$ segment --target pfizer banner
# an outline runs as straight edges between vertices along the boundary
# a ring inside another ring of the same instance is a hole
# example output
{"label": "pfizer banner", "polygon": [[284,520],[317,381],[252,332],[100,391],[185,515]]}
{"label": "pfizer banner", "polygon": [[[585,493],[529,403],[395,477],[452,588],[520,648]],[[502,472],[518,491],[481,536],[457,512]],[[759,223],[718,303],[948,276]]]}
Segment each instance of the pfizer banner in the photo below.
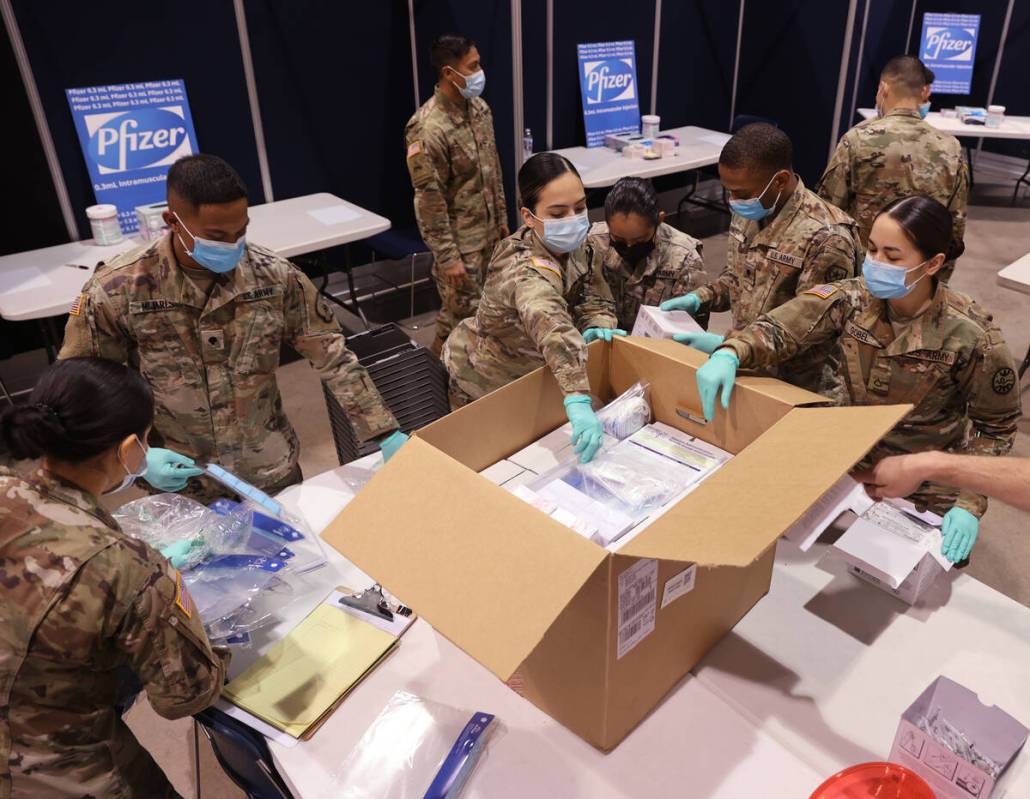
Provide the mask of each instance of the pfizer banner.
{"label": "pfizer banner", "polygon": [[123,233],[132,234],[139,228],[134,210],[137,206],[165,200],[167,169],[177,159],[197,152],[197,143],[183,80],[160,81],[70,89],[66,91],[93,186],[97,203],[115,204]]}
{"label": "pfizer banner", "polygon": [[640,122],[635,57],[635,46],[633,41],[578,44],[578,58],[584,119],[588,147],[602,146],[606,135],[616,133],[639,132]]}
{"label": "pfizer banner", "polygon": [[976,46],[981,16],[977,14],[925,13],[923,19],[920,58],[935,74],[936,78],[932,86],[932,93],[966,95],[970,93]]}

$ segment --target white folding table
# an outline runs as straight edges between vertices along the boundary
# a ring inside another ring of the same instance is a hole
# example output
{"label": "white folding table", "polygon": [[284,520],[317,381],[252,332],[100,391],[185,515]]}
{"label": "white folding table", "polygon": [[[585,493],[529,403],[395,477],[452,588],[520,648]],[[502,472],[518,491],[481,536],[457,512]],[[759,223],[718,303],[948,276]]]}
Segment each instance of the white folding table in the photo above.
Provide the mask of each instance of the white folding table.
{"label": "white folding table", "polygon": [[[1008,266],[999,271],[997,278],[999,284],[1006,288],[1026,294],[1030,294],[1030,252]],[[1019,369],[1019,376],[1022,377],[1030,366],[1030,346]]]}

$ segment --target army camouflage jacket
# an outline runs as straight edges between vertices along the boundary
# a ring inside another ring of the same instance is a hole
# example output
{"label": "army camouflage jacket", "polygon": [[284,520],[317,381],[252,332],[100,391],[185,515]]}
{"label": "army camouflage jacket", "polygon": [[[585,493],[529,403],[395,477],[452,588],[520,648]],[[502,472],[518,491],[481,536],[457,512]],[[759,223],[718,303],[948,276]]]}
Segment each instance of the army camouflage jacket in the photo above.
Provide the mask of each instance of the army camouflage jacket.
{"label": "army camouflage jacket", "polygon": [[[992,317],[967,296],[938,281],[930,307],[914,320],[890,319],[887,302],[872,297],[861,278],[816,286],[727,339],[725,343],[737,353],[742,368],[755,368],[775,363],[812,347],[835,343],[838,348],[840,377],[850,405],[910,403],[915,407],[878,445],[865,461],[871,464],[889,455],[932,450],[995,455],[1007,453],[1013,445],[1021,408],[1014,361]],[[980,517],[987,508],[987,498],[971,492],[925,483],[911,499],[940,514],[957,505]]]}
{"label": "army camouflage jacket", "polygon": [[156,712],[170,720],[197,713],[218,698],[230,656],[226,651],[211,649],[200,618],[177,572],[155,549],[124,534],[92,495],[41,469],[23,478],[9,470],[0,470],[0,592],[4,616],[0,637],[0,797],[161,797],[170,791],[166,778],[122,721],[115,705],[127,699],[127,676],[136,675]]}
{"label": "army camouflage jacket", "polygon": [[[588,241],[601,264],[602,272],[615,300],[619,327],[631,333],[641,304],[655,306],[666,300],[687,294],[710,282],[702,262],[702,242],[665,223],[659,224],[655,236],[655,248],[647,258],[635,266],[628,264],[611,245],[608,227],[604,221],[592,225]],[[697,321],[707,328],[707,314],[699,314]]]}
{"label": "army camouflage jacket", "polygon": [[345,409],[361,441],[394,431],[398,425],[359,361],[347,348],[337,320],[328,304],[302,272],[270,251],[249,243],[237,268],[218,279],[207,296],[178,267],[169,235],[97,269],[71,310],[60,358],[92,354],[137,367],[154,390],[156,408],[152,441],[199,460],[215,462],[258,487],[275,485],[288,477],[298,460],[298,439],[284,412],[275,374],[284,341],[310,362]]}
{"label": "army camouflage jacket", "polygon": [[414,207],[421,234],[437,263],[443,265],[471,260],[467,257],[491,248],[500,238],[501,228],[508,223],[501,169],[495,141],[492,114],[486,102],[477,97],[457,105],[437,89],[433,97],[420,107],[407,124],[405,131],[408,169],[415,192]]}
{"label": "army camouflage jacket", "polygon": [[476,399],[546,364],[550,368],[564,394],[590,392],[586,369],[587,349],[581,332],[591,327],[612,328],[617,325],[611,293],[599,270],[591,265],[594,260],[588,243],[569,254],[557,257],[548,251],[531,228],[524,226],[499,244],[488,267],[487,279],[476,316],[464,320],[449,336],[442,356],[450,374],[467,394]]}

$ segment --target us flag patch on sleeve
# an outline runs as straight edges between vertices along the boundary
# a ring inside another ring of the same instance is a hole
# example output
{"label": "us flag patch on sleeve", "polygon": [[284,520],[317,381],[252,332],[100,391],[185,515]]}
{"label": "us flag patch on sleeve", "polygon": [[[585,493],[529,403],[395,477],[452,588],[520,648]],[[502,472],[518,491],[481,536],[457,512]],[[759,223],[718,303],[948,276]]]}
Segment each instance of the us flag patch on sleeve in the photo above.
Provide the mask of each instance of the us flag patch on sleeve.
{"label": "us flag patch on sleeve", "polygon": [[85,294],[79,294],[73,302],[69,310],[69,315],[74,316],[79,316],[81,313],[82,306],[85,300]]}
{"label": "us flag patch on sleeve", "polygon": [[808,294],[813,295],[825,300],[838,291],[837,287],[827,284],[822,284],[813,287],[803,292],[803,294]]}
{"label": "us flag patch on sleeve", "polygon": [[188,620],[191,618],[193,605],[190,597],[184,584],[182,576],[180,572],[176,569],[176,585],[175,604]]}
{"label": "us flag patch on sleeve", "polygon": [[420,141],[414,141],[408,146],[407,151],[407,157],[410,158],[422,152],[422,150]]}

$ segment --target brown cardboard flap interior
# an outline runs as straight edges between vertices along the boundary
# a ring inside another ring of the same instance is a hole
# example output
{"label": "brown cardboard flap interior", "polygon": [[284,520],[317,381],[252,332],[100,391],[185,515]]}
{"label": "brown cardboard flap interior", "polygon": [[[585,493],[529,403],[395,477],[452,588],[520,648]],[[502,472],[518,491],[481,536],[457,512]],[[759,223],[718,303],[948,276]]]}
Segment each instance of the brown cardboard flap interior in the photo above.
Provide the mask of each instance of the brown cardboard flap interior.
{"label": "brown cardboard flap interior", "polygon": [[794,409],[790,412],[622,550],[621,555],[697,562],[703,565],[747,566],[795,521],[912,408],[908,405]]}
{"label": "brown cardboard flap interior", "polygon": [[540,640],[578,590],[607,558],[607,552],[456,462],[427,443],[413,437],[323,532],[323,538],[500,678],[507,680]]}

